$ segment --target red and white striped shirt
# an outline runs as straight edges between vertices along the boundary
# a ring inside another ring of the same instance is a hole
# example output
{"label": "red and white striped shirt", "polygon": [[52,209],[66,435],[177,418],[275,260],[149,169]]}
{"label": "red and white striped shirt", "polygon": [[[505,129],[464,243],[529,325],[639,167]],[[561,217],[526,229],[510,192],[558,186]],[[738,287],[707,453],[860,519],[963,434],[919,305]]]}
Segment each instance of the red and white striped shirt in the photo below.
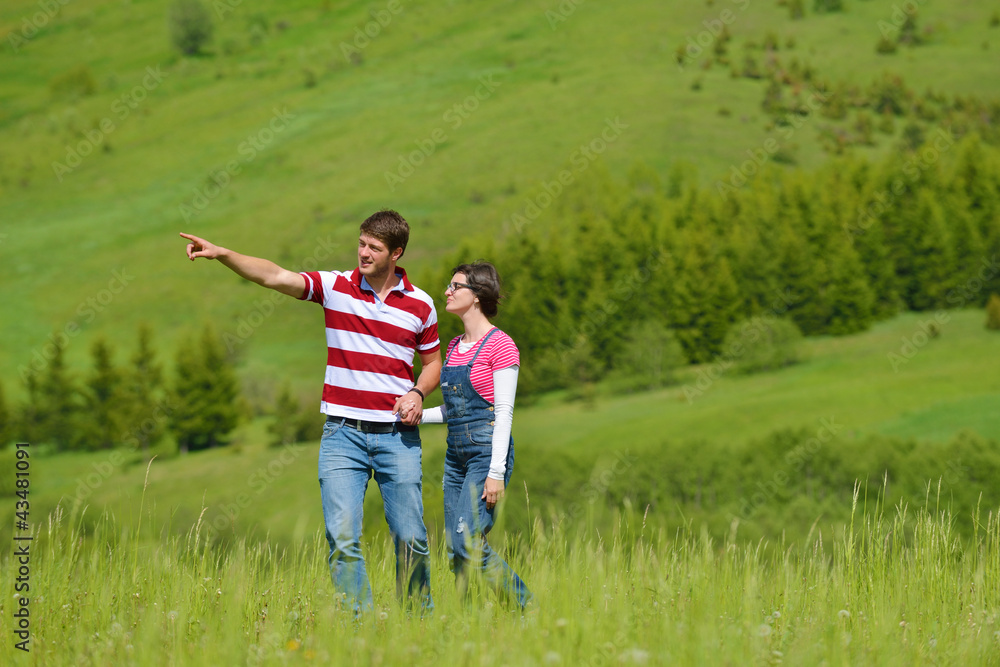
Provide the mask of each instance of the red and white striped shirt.
{"label": "red and white striped shirt", "polygon": [[329,271],[303,272],[307,287],[302,298],[324,306],[328,355],[321,409],[327,415],[379,422],[394,422],[399,418],[391,413],[396,399],[414,386],[413,361],[415,351],[422,353],[434,352],[440,348],[436,312],[431,297],[410,283],[404,270],[397,266],[396,271],[401,280],[382,303],[356,268],[351,272]]}
{"label": "red and white striped shirt", "polygon": [[446,358],[448,366],[458,366],[467,365],[473,358],[481,345],[483,350],[476,359],[470,372],[470,380],[473,387],[488,403],[494,403],[494,391],[493,372],[520,364],[519,351],[512,338],[501,330],[498,330],[489,337],[484,346],[481,342],[474,343],[465,353],[456,348],[462,336],[454,338],[449,344]]}

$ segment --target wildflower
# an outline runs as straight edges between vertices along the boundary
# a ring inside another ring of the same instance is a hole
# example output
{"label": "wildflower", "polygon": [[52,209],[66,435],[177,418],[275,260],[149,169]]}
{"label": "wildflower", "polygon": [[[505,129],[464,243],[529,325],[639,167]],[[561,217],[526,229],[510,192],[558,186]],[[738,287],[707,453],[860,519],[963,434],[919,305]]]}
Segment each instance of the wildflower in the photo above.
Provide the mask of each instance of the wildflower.
{"label": "wildflower", "polygon": [[301,642],[297,639],[290,639],[286,644],[286,650],[291,651],[296,651],[301,647]]}
{"label": "wildflower", "polygon": [[179,612],[175,611],[169,611],[167,615],[168,620],[173,621],[177,618]]}
{"label": "wildflower", "polygon": [[762,624],[758,627],[757,634],[762,637],[767,637],[771,635],[772,631],[771,626],[767,624]]}
{"label": "wildflower", "polygon": [[561,655],[557,652],[553,651],[550,651],[545,654],[544,659],[546,663],[550,663],[554,664],[561,663],[562,659]]}
{"label": "wildflower", "polygon": [[842,619],[846,620],[850,618],[850,612],[845,609],[843,609],[838,612],[838,616]]}

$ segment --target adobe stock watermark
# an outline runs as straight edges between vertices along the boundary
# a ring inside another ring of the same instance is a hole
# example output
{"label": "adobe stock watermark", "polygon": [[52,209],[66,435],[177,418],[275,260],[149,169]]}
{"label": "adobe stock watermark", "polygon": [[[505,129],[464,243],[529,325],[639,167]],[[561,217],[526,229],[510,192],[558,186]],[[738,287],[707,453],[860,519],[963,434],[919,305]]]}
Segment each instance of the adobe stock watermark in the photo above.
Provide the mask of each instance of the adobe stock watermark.
{"label": "adobe stock watermark", "polygon": [[577,176],[587,171],[594,161],[607,150],[610,144],[614,143],[629,126],[621,121],[617,115],[614,119],[606,119],[604,128],[599,135],[580,146],[570,154],[569,161],[573,170],[562,169],[553,181],[540,181],[540,193],[527,199],[524,208],[519,212],[512,214],[503,224],[504,234],[512,231],[519,233],[530,223],[535,221],[563,192],[565,187],[572,185],[576,180]]}
{"label": "adobe stock watermark", "polygon": [[943,154],[949,151],[954,144],[954,137],[943,128],[939,128],[933,135],[933,145],[929,140],[914,156],[907,159],[903,164],[901,170],[904,178],[895,178],[889,187],[874,194],[871,201],[866,205],[859,207],[856,221],[852,225],[845,221],[842,226],[849,239],[853,242],[854,238],[863,234],[872,226],[877,218],[892,209],[906,192],[907,185],[917,180],[923,172],[938,162]]}
{"label": "adobe stock watermark", "polygon": [[640,292],[640,288],[650,281],[671,255],[665,248],[661,247],[655,249],[633,270],[619,277],[612,287],[606,300],[600,305],[591,310],[582,318],[582,322],[573,329],[567,339],[573,341],[571,345],[561,341],[556,347],[557,352],[564,360],[584,346],[594,334],[603,327],[610,317],[617,313],[621,305]]}
{"label": "adobe stock watermark", "polygon": [[784,457],[784,466],[775,471],[771,478],[755,482],[754,486],[755,490],[748,498],[744,497],[741,501],[737,518],[747,520],[759,509],[770,501],[788,485],[794,475],[800,474],[806,463],[812,459],[824,444],[828,443],[846,427],[836,423],[834,417],[819,419],[820,426],[815,435],[786,453]]}
{"label": "adobe stock watermark", "polygon": [[[730,8],[724,8],[716,18],[703,20],[702,24],[705,29],[692,36],[688,36],[683,50],[683,54],[678,56],[677,61],[678,69],[683,71],[684,67],[694,62],[723,35],[725,29],[736,21],[738,15]],[[744,11],[750,6],[750,0],[730,0],[730,4],[735,5],[739,13]]]}
{"label": "adobe stock watermark", "polygon": [[593,471],[589,480],[579,488],[573,500],[565,510],[559,514],[560,520],[569,519],[575,521],[584,516],[588,506],[593,506],[601,497],[605,495],[614,481],[629,473],[639,461],[638,457],[633,454],[629,448],[622,451],[614,451],[613,461],[609,464]]}
{"label": "adobe stock watermark", "polygon": [[71,0],[39,0],[36,4],[42,10],[22,19],[19,33],[13,29],[8,35],[7,39],[14,53],[19,53],[20,48],[25,45],[32,39],[58,14],[62,7],[68,4]]}
{"label": "adobe stock watermark", "polygon": [[[102,461],[91,464],[90,469],[76,478],[76,485],[73,499],[77,504],[85,501],[109,479],[113,473],[121,467],[128,459],[126,450],[117,447]],[[167,398],[157,404],[147,417],[128,431],[122,440],[123,444],[137,450],[143,438],[154,432],[166,422],[175,409],[175,405],[171,399]]]}
{"label": "adobe stock watermark", "polygon": [[281,451],[265,465],[259,467],[247,476],[245,484],[251,492],[241,491],[234,497],[232,502],[222,503],[215,507],[219,512],[206,524],[211,532],[221,532],[232,528],[236,520],[243,510],[249,507],[255,498],[262,494],[281,476],[286,473],[288,469],[308,448],[304,446],[295,447],[287,444],[281,447]]}
{"label": "adobe stock watermark", "polygon": [[403,8],[398,0],[389,0],[384,9],[370,12],[373,20],[365,23],[363,31],[361,26],[355,27],[353,45],[342,41],[340,45],[341,52],[348,63],[355,62],[362,51],[370,45],[372,41],[380,35],[383,29],[390,25],[394,16],[402,13]]}
{"label": "adobe stock watermark", "polygon": [[716,181],[716,189],[723,201],[727,200],[728,196],[747,184],[781,148],[783,143],[789,141],[798,129],[805,125],[807,120],[828,101],[828,97],[815,89],[810,89],[803,104],[810,113],[804,116],[799,113],[787,113],[783,119],[783,124],[780,129],[781,141],[773,137],[767,137],[759,148],[745,150],[749,159],[738,165],[733,164],[730,169],[729,182]]}
{"label": "adobe stock watermark", "polygon": [[796,301],[790,294],[790,289],[786,287],[784,291],[775,290],[776,298],[772,301],[770,310],[765,315],[752,317],[741,327],[738,339],[731,342],[730,346],[722,352],[719,359],[704,367],[698,369],[695,384],[687,384],[682,388],[689,405],[693,403],[695,399],[702,396],[741,359],[746,352],[746,344],[754,343],[762,337],[779,315],[784,314]]}
{"label": "adobe stock watermark", "polygon": [[125,269],[116,269],[111,272],[111,277],[106,286],[79,303],[75,311],[78,318],[69,320],[61,330],[49,335],[48,340],[39,347],[33,350],[28,361],[18,367],[21,380],[26,381],[31,373],[43,371],[50,361],[55,358],[58,348],[65,349],[71,340],[80,334],[81,330],[80,320],[85,324],[93,322],[136,277],[125,273]]}
{"label": "adobe stock watermark", "polygon": [[546,9],[545,16],[553,32],[558,25],[567,21],[570,17],[585,0],[562,0],[557,7],[555,11]]}
{"label": "adobe stock watermark", "polygon": [[114,100],[110,106],[111,114],[104,117],[94,127],[83,132],[84,138],[74,145],[67,145],[64,162],[53,161],[51,167],[60,184],[65,176],[71,173],[82,164],[84,158],[93,153],[118,126],[115,121],[122,123],[146,99],[149,93],[156,89],[167,75],[160,70],[160,64],[155,67],[147,67],[142,82]]}
{"label": "adobe stock watermark", "polygon": [[889,21],[879,20],[877,26],[882,36],[888,38],[900,30],[906,22],[907,18],[916,15],[920,5],[924,4],[924,0],[907,0],[900,4],[893,4],[892,11]]}
{"label": "adobe stock watermark", "polygon": [[185,222],[189,222],[198,214],[205,211],[222,193],[231,183],[234,177],[240,174],[244,166],[250,163],[275,140],[275,138],[289,127],[290,121],[295,119],[296,115],[289,113],[286,109],[274,107],[272,117],[267,124],[245,138],[237,147],[237,153],[243,158],[230,160],[221,168],[209,172],[207,184],[194,188],[194,195],[190,201],[179,205],[179,211]]}
{"label": "adobe stock watermark", "polygon": [[[915,358],[919,352],[927,346],[931,340],[939,336],[941,332],[941,328],[951,320],[950,314],[945,309],[938,309],[933,315],[931,319],[918,321],[917,330],[910,335],[901,337],[899,347],[895,350],[887,353],[887,359],[893,371],[898,373],[901,368]],[[977,300],[985,286],[1000,273],[1000,262],[994,254],[991,258],[982,258],[977,274],[960,286],[949,290],[945,298],[947,303],[956,308],[961,308],[971,301]]]}
{"label": "adobe stock watermark", "polygon": [[[417,149],[405,155],[398,155],[398,164],[395,170],[383,172],[390,191],[394,192],[397,186],[405,182],[436,151],[437,147],[447,141],[449,137],[443,128],[437,126],[426,138],[414,140]],[[452,130],[458,130],[469,117],[487,100],[492,96],[501,83],[494,80],[494,74],[480,76],[478,80],[480,84],[472,94],[443,113],[442,120],[450,126]]]}

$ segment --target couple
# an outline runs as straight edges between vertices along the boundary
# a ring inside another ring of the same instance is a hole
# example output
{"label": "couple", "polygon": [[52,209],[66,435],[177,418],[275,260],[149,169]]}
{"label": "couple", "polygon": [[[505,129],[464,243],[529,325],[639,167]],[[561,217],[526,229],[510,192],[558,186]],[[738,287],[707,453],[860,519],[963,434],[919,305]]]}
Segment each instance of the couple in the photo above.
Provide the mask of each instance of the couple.
{"label": "couple", "polygon": [[[443,369],[433,299],[410,283],[403,268],[397,266],[409,240],[409,225],[396,211],[384,210],[370,216],[361,225],[356,270],[294,273],[264,259],[242,255],[186,233],[188,259],[216,259],[243,278],[298,299],[323,305],[328,353],[321,408],[326,417],[319,455],[319,478],[332,580],[337,593],[358,613],[372,609],[372,594],[360,545],[364,496],[370,478],[374,477],[383,497],[385,516],[396,547],[397,595],[405,589],[426,610],[433,609],[429,578],[429,552],[422,505],[420,421],[448,423],[444,482],[445,526],[451,566],[460,588],[464,588],[469,565],[480,569],[488,583],[523,607],[533,598],[527,587],[485,540],[493,524],[495,507],[511,474],[514,455],[510,432],[520,356],[511,338],[488,323],[497,311],[500,284],[495,268],[486,262],[458,267],[445,291],[448,311],[462,318],[466,333],[451,342]],[[445,405],[423,411],[423,400],[441,383]],[[422,371],[414,383],[413,355],[420,355]]]}

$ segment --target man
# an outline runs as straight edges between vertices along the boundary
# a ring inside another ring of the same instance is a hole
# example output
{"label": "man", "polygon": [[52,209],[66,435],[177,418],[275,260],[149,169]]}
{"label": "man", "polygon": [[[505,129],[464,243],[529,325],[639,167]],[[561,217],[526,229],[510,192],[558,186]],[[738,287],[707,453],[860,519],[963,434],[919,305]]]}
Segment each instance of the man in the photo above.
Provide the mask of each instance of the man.
{"label": "man", "polygon": [[[409,226],[396,211],[377,211],[361,224],[358,248],[358,268],[351,272],[321,271],[298,273],[283,269],[269,260],[242,255],[186,233],[188,258],[199,258],[216,259],[245,279],[296,298],[324,306],[328,354],[321,409],[327,416],[319,454],[319,477],[332,580],[337,591],[357,613],[372,609],[372,593],[360,545],[364,495],[370,478],[375,477],[383,498],[386,518],[396,546],[397,594],[402,595],[405,580],[408,595],[417,596],[425,610],[433,607],[429,586],[429,553],[422,508],[420,423],[423,399],[438,386],[441,364],[436,314],[431,297],[409,283],[405,270],[397,266],[408,242]],[[398,415],[404,395],[418,406],[399,419]],[[413,380],[414,352],[419,353],[423,368],[415,384]]]}

